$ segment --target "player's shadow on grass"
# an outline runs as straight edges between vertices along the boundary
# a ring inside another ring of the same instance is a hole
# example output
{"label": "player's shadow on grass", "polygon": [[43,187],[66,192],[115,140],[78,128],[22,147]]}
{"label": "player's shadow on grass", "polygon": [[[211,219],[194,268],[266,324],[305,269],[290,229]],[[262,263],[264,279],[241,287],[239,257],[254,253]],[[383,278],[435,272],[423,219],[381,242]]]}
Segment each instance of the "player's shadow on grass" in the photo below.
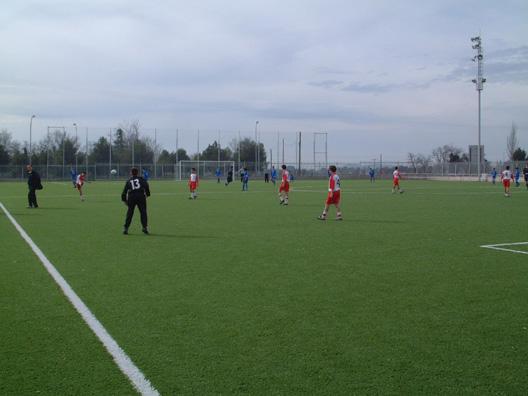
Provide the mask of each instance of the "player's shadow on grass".
{"label": "player's shadow on grass", "polygon": [[[178,234],[173,234],[155,233],[151,233],[147,236],[150,237],[157,238],[155,237],[164,238],[186,239],[218,239],[221,237],[206,235],[200,235]],[[142,236],[144,236],[141,234],[137,234]]]}
{"label": "player's shadow on grass", "polygon": [[57,210],[76,210],[76,208],[72,207],[45,207],[39,206],[38,208],[34,209],[28,209],[28,211],[33,211],[38,212],[38,211]]}
{"label": "player's shadow on grass", "polygon": [[362,219],[347,219],[347,221],[358,223],[375,224],[400,224],[409,223],[408,221],[396,220],[382,220]]}

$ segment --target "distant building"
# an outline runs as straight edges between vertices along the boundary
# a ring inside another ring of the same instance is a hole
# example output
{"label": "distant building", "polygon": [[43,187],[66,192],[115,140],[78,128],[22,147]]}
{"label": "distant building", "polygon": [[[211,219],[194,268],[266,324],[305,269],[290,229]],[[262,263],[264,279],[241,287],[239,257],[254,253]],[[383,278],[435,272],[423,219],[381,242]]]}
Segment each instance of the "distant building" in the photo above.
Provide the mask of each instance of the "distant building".
{"label": "distant building", "polygon": [[[477,164],[478,162],[478,145],[469,145],[469,162],[472,163]],[[481,163],[485,162],[484,149],[484,145],[481,145],[480,148],[481,149],[480,156]]]}

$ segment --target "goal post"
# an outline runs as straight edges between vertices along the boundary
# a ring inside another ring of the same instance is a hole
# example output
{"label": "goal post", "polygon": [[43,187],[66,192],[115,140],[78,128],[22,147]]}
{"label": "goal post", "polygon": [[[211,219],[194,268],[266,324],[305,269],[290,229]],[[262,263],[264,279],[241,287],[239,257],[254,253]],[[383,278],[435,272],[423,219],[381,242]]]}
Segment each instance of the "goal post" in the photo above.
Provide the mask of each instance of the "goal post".
{"label": "goal post", "polygon": [[199,177],[203,179],[215,179],[217,169],[220,169],[221,178],[225,179],[229,170],[232,170],[235,175],[235,161],[209,161],[187,160],[178,161],[178,170],[176,179],[181,180],[186,180],[190,175],[192,168],[195,168]]}

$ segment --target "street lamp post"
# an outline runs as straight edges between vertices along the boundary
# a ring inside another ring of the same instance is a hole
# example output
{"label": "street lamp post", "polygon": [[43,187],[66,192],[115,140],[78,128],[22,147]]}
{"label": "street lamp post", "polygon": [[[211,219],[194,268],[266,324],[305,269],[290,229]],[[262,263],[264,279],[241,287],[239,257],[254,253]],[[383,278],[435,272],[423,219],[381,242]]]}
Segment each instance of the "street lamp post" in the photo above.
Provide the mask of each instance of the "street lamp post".
{"label": "street lamp post", "polygon": [[255,165],[255,172],[257,175],[257,170],[258,162],[257,157],[258,159],[258,153],[259,149],[258,144],[257,130],[259,122],[258,119],[255,123],[255,159],[254,157]]}
{"label": "street lamp post", "polygon": [[475,62],[477,62],[477,78],[471,81],[476,84],[476,89],[478,92],[478,140],[477,157],[478,165],[477,163],[478,180],[481,181],[481,164],[482,160],[481,155],[481,93],[483,89],[483,86],[486,80],[483,76],[483,57],[481,40],[481,36],[471,37],[471,42],[473,43],[472,48],[477,51],[477,55],[476,55],[471,59]]}
{"label": "street lamp post", "polygon": [[[75,171],[77,174],[78,170],[78,151],[79,150],[75,149]],[[75,144],[77,144],[78,138],[78,128],[77,123],[73,123],[73,125],[75,128]]]}
{"label": "street lamp post", "polygon": [[32,122],[35,117],[36,119],[36,116],[34,115],[32,115],[30,121],[30,131],[29,148],[29,163],[31,166],[32,162]]}

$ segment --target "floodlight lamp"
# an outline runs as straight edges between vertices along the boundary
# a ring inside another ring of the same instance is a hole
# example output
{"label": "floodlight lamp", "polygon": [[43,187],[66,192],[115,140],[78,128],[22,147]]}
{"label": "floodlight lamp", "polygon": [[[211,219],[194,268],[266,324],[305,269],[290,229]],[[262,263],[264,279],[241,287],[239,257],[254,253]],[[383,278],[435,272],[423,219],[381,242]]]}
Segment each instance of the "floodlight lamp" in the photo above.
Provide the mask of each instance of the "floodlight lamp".
{"label": "floodlight lamp", "polygon": [[480,48],[480,44],[476,44],[472,46],[473,49],[477,49]]}
{"label": "floodlight lamp", "polygon": [[482,83],[485,83],[486,82],[486,78],[482,78]]}
{"label": "floodlight lamp", "polygon": [[483,59],[483,55],[481,54],[479,54],[478,57],[479,60],[482,60]]}
{"label": "floodlight lamp", "polygon": [[476,79],[472,79],[472,82],[476,84],[477,82],[477,80]]}
{"label": "floodlight lamp", "polygon": [[473,41],[479,41],[480,40],[480,36],[474,36],[476,37],[472,37],[471,40],[471,41],[475,42]]}

